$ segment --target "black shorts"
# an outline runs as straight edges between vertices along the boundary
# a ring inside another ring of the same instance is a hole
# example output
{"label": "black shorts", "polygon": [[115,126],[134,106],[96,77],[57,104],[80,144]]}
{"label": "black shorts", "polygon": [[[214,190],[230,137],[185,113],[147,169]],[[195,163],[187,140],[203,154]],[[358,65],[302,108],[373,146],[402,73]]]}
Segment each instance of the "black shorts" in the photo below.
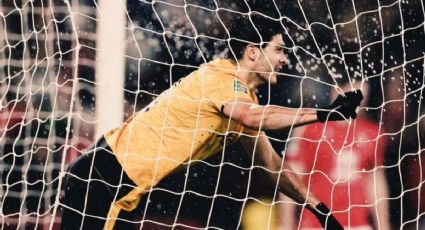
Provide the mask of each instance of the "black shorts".
{"label": "black shorts", "polygon": [[61,200],[62,216],[61,229],[103,229],[109,209],[113,203],[126,195],[136,186],[123,170],[123,169],[103,137],[87,153],[82,155],[73,162],[69,167],[66,173],[63,186],[64,194]]}

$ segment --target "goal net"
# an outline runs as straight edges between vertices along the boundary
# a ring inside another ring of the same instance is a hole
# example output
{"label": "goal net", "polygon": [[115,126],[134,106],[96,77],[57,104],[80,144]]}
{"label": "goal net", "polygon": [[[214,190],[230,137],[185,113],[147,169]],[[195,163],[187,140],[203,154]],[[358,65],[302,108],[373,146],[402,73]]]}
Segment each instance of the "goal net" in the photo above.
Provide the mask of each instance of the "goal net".
{"label": "goal net", "polygon": [[[242,1],[206,0],[174,0],[170,1],[130,0],[107,4],[102,0],[0,0],[0,223],[1,229],[56,229],[61,222],[61,187],[66,167],[95,142],[99,136],[146,106],[162,92],[204,63],[230,54],[227,44],[233,37],[229,35],[228,26],[233,17],[258,13],[269,19],[281,23],[285,45],[284,51],[290,62],[281,72],[277,86],[266,85],[256,91],[261,104],[274,104],[295,108],[318,108],[329,104],[333,94],[343,92],[343,82],[347,83],[352,91],[355,80],[363,90],[368,89],[368,103],[359,107],[359,115],[375,125],[376,137],[342,142],[342,148],[333,150],[336,155],[361,143],[375,145],[368,153],[352,151],[359,155],[371,155],[369,168],[353,168],[359,158],[337,158],[339,170],[337,179],[331,179],[334,188],[340,183],[351,186],[350,178],[363,174],[371,178],[367,186],[376,200],[361,203],[371,210],[370,215],[388,215],[389,224],[397,228],[414,229],[425,228],[425,202],[423,202],[425,174],[424,164],[425,108],[423,104],[425,43],[424,4],[421,0],[332,0],[310,1],[246,0]],[[239,145],[231,145],[209,159],[200,162],[164,180],[147,195],[136,210],[139,214],[128,220],[137,228],[150,229],[238,229],[276,229],[285,226],[285,205],[296,206],[293,227],[302,227],[303,205],[279,196],[277,184],[269,185],[264,176],[266,169],[255,165]],[[289,131],[267,132],[273,146],[284,159],[291,163],[297,154],[309,154],[314,156],[311,170],[301,170],[294,160],[294,171],[303,178],[311,191],[315,191],[314,174],[323,173],[318,167],[321,154],[318,148],[303,151],[303,146],[327,142],[325,134],[314,138],[301,135],[302,129],[290,129]],[[348,216],[362,205],[354,201],[357,194],[349,193],[343,196],[347,207],[341,212]],[[384,196],[380,197],[381,181],[377,180],[378,171],[383,172],[388,188]],[[382,219],[369,219],[371,226],[381,225]],[[382,157],[377,156],[382,147]],[[342,131],[346,137],[352,134]]]}

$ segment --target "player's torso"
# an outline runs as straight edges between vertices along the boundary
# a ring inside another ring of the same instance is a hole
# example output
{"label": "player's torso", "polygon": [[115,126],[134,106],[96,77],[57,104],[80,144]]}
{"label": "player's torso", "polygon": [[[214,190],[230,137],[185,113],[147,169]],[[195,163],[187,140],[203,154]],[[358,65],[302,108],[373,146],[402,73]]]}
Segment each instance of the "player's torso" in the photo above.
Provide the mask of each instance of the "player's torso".
{"label": "player's torso", "polygon": [[[131,133],[138,137],[134,143],[131,151],[143,152],[147,149],[151,149],[155,151],[159,151],[163,154],[176,156],[175,155],[181,153],[184,155],[190,154],[193,159],[203,159],[220,150],[223,146],[223,137],[227,132],[231,132],[227,137],[227,142],[238,137],[243,127],[237,123],[224,117],[220,112],[220,108],[216,108],[211,101],[216,99],[208,97],[215,88],[211,87],[216,82],[212,73],[203,73],[201,68],[201,70],[183,79],[179,84],[160,96],[159,100],[146,111],[142,111],[136,114],[131,122],[133,127]],[[152,136],[154,140],[144,141],[144,136]],[[206,143],[207,148],[203,148]]]}
{"label": "player's torso", "polygon": [[[183,79],[179,83],[160,95],[158,99],[145,109],[137,113],[118,129],[106,134],[106,138],[124,169],[130,177],[140,181],[153,177],[158,177],[158,180],[181,167],[181,163],[193,160],[202,160],[221,150],[225,144],[236,141],[244,127],[222,115],[217,105],[224,102],[217,101],[224,100],[220,91],[220,85],[224,82],[232,82],[234,76],[212,69],[203,67]],[[252,100],[256,100],[255,94]]]}

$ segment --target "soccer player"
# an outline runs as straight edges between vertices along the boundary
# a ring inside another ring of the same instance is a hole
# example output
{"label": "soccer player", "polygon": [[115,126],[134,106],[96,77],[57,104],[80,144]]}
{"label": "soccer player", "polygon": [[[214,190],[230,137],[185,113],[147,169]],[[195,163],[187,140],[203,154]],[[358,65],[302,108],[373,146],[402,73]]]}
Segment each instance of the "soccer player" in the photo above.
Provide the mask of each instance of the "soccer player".
{"label": "soccer player", "polygon": [[[285,155],[285,159],[297,172],[302,174],[305,183],[309,185],[309,191],[322,201],[329,205],[336,219],[347,229],[390,229],[388,194],[388,187],[382,167],[385,147],[384,137],[379,135],[382,131],[376,123],[366,118],[365,110],[361,110],[356,120],[350,124],[345,121],[312,124],[294,129],[291,141]],[[301,212],[300,219],[297,218],[296,203],[289,204],[286,202],[280,206],[280,213],[282,229],[320,229],[320,223],[308,212]],[[362,88],[366,99],[362,101],[361,107],[367,105],[368,83],[364,83]],[[360,82],[345,85],[340,88],[360,88]],[[369,221],[369,217],[373,217],[374,226]],[[337,93],[333,92],[335,98]]]}
{"label": "soccer player", "polygon": [[229,58],[214,60],[201,66],[162,94],[146,108],[136,113],[119,127],[106,133],[89,152],[78,158],[70,167],[66,175],[64,187],[62,229],[71,229],[78,228],[112,229],[120,212],[130,211],[137,207],[140,198],[151,190],[164,178],[182,169],[195,160],[202,160],[222,150],[225,145],[239,140],[255,162],[269,170],[270,182],[279,183],[280,191],[301,203],[306,203],[306,207],[318,217],[323,226],[337,229],[341,227],[330,213],[327,207],[312,195],[307,196],[307,189],[296,175],[287,172],[290,168],[275,152],[263,130],[285,129],[318,121],[355,119],[356,109],[362,98],[361,91],[351,92],[339,96],[327,109],[316,110],[307,108],[295,109],[274,106],[259,106],[254,90],[262,84],[276,84],[277,72],[289,62],[283,52],[284,48],[281,24],[253,13],[250,17],[236,17],[230,26]]}

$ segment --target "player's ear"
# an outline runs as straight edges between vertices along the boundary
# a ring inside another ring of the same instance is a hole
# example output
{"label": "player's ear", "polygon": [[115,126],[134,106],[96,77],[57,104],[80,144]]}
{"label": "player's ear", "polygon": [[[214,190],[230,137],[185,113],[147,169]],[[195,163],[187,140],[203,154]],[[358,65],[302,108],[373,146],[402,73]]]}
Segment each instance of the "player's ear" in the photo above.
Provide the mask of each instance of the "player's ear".
{"label": "player's ear", "polygon": [[247,56],[250,61],[254,61],[258,58],[259,52],[258,48],[255,46],[251,44],[248,44],[245,51],[245,55]]}

